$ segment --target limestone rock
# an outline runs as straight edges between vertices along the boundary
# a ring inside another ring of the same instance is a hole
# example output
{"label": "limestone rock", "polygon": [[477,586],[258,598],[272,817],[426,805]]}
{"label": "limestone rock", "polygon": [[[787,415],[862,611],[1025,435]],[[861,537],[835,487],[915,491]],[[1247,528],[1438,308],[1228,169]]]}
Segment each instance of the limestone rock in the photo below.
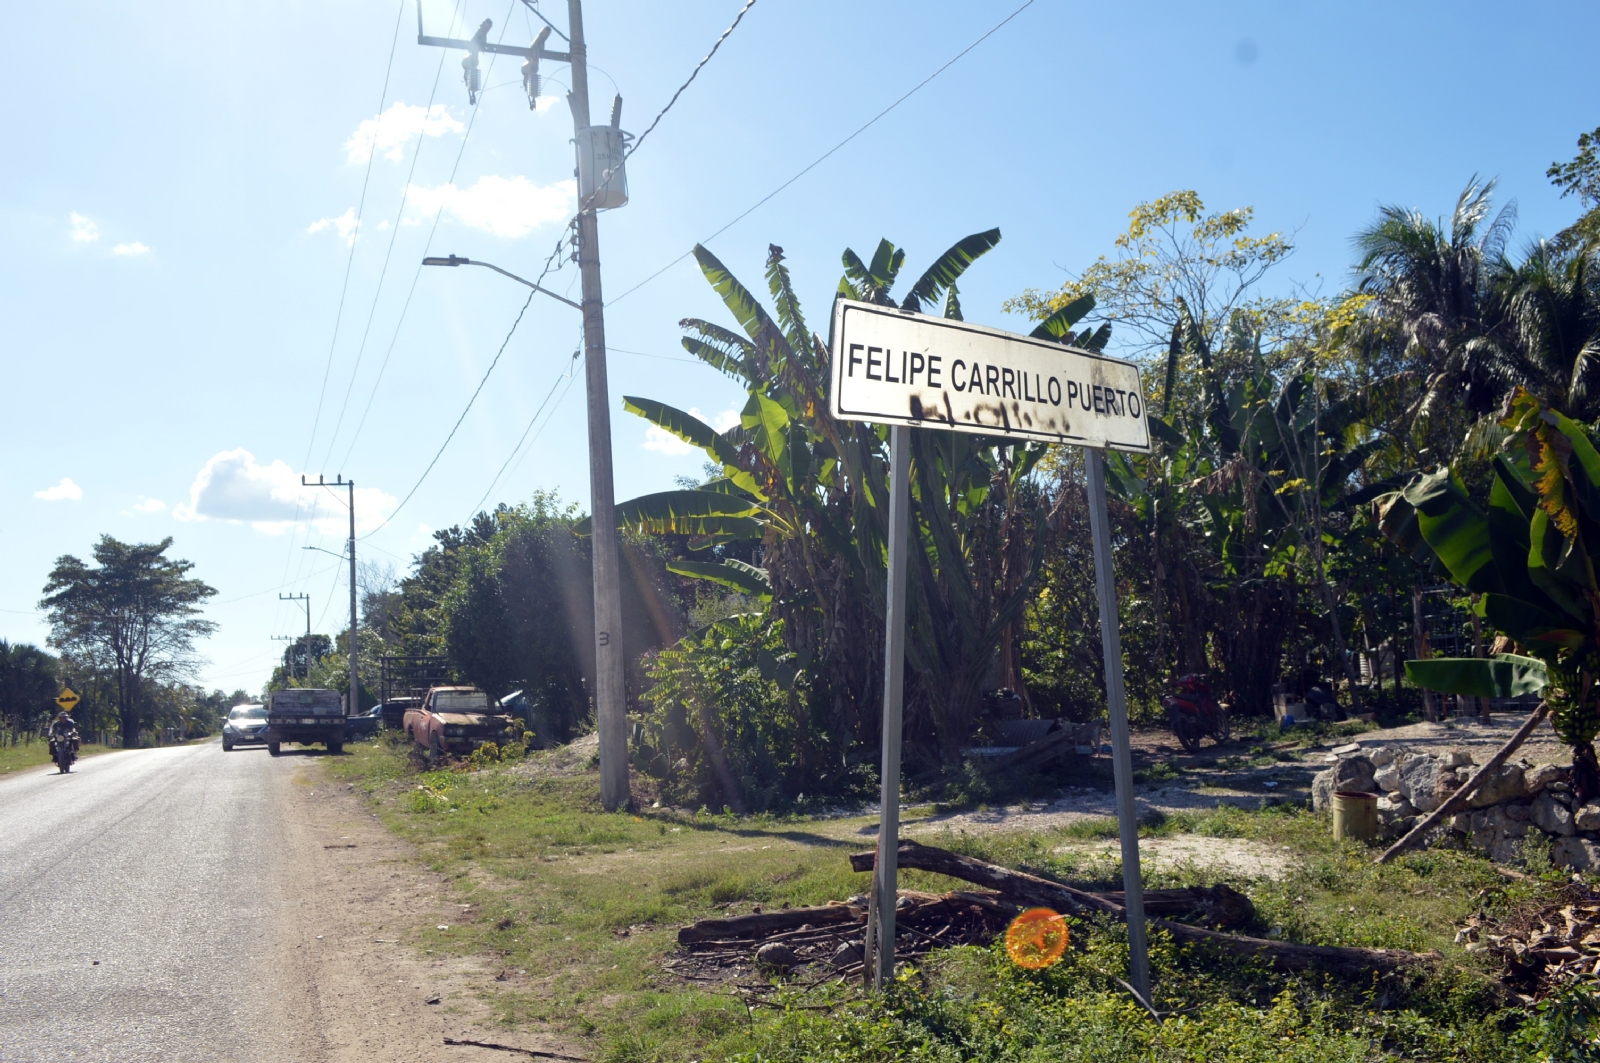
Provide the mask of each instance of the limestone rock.
{"label": "limestone rock", "polygon": [[1442,759],[1445,767],[1450,768],[1456,768],[1473,764],[1471,755],[1463,751],[1453,751],[1444,755]]}
{"label": "limestone rock", "polygon": [[1350,756],[1342,759],[1336,764],[1314,776],[1312,786],[1313,809],[1319,812],[1330,807],[1333,791],[1349,791],[1372,792],[1376,790],[1373,767],[1369,759],[1364,756]]}
{"label": "limestone rock", "polygon": [[1400,792],[1420,811],[1425,813],[1435,811],[1460,785],[1452,768],[1447,768],[1442,760],[1429,756],[1408,758],[1401,769]]}
{"label": "limestone rock", "polygon": [[1549,783],[1557,781],[1565,781],[1568,775],[1568,769],[1559,765],[1551,764],[1543,764],[1526,771],[1525,775],[1529,794],[1536,794],[1545,788]]}
{"label": "limestone rock", "polygon": [[1400,789],[1401,779],[1401,765],[1391,759],[1390,763],[1378,769],[1375,773],[1374,780],[1377,787],[1384,792],[1395,793]]}
{"label": "limestone rock", "polygon": [[1381,747],[1368,754],[1368,758],[1376,768],[1382,768],[1392,764],[1395,759],[1395,752],[1387,747]]}
{"label": "limestone rock", "polygon": [[1531,818],[1532,801],[1526,799],[1504,803],[1504,814],[1507,820],[1526,824]]}
{"label": "limestone rock", "polygon": [[1534,824],[1547,833],[1565,837],[1572,836],[1575,832],[1572,813],[1568,808],[1555,800],[1554,795],[1543,793],[1533,801],[1531,819]]}
{"label": "limestone rock", "polygon": [[1497,772],[1489,777],[1469,799],[1469,806],[1475,809],[1482,808],[1525,797],[1529,794],[1523,767],[1515,763],[1501,764]]}
{"label": "limestone rock", "polygon": [[1404,797],[1398,794],[1381,796],[1377,802],[1377,809],[1380,822],[1387,823],[1400,819],[1414,817],[1417,811]]}
{"label": "limestone rock", "polygon": [[1552,847],[1551,861],[1554,866],[1570,868],[1575,871],[1591,872],[1600,869],[1600,845],[1586,838],[1573,836],[1559,838]]}
{"label": "limestone rock", "polygon": [[1573,822],[1576,830],[1583,831],[1589,831],[1600,830],[1600,804],[1592,802],[1581,806],[1574,810]]}

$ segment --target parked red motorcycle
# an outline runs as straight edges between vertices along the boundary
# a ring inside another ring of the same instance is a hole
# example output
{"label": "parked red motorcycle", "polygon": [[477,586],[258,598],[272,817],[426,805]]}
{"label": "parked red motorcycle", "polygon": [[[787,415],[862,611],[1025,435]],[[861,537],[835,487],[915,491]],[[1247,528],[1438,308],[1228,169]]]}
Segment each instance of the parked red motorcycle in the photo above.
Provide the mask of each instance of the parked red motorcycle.
{"label": "parked red motorcycle", "polygon": [[1174,685],[1173,692],[1163,697],[1162,702],[1167,714],[1169,725],[1185,750],[1191,753],[1198,752],[1202,739],[1209,736],[1219,743],[1228,741],[1232,733],[1226,711],[1215,700],[1203,674],[1189,674],[1179,678]]}

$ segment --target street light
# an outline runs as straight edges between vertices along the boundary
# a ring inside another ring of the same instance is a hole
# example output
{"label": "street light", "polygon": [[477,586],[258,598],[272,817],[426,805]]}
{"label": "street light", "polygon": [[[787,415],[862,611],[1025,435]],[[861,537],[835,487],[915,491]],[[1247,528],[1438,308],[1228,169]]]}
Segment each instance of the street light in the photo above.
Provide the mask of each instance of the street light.
{"label": "street light", "polygon": [[582,305],[546,289],[521,277],[492,264],[461,257],[452,254],[447,257],[430,256],[423,259],[422,264],[426,266],[443,266],[454,267],[462,265],[472,265],[488,268],[526,286],[551,297],[575,309],[582,310]]}

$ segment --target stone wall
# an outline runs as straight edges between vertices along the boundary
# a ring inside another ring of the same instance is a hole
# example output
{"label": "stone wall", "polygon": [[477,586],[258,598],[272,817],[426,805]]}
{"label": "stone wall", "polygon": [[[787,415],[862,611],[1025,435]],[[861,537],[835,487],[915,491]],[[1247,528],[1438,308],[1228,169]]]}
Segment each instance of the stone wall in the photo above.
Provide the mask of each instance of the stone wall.
{"label": "stone wall", "polygon": [[[1579,871],[1600,870],[1600,802],[1575,806],[1568,783],[1569,768],[1553,764],[1534,764],[1524,761],[1506,762],[1469,800],[1468,807],[1448,820],[1448,828],[1496,862],[1509,863],[1519,858],[1521,844],[1533,830],[1542,832],[1552,840],[1552,862]],[[1345,747],[1335,765],[1316,775],[1312,784],[1313,806],[1319,812],[1329,807],[1334,790],[1374,792],[1380,795],[1377,803],[1380,826],[1387,837],[1399,837],[1412,828],[1421,817],[1436,810],[1478,770],[1466,752],[1418,753],[1395,747],[1368,749]]]}

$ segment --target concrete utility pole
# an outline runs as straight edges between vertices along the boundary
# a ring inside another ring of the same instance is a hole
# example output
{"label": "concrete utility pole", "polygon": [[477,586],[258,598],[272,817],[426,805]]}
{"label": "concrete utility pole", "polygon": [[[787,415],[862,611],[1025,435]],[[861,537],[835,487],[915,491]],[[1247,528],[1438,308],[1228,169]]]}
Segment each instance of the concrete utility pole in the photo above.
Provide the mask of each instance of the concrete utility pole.
{"label": "concrete utility pole", "polygon": [[[612,811],[630,803],[622,631],[605,338],[596,210],[588,204],[580,204],[577,226],[582,295],[590,464],[595,622],[596,699],[603,806]],[[568,96],[577,140],[581,143],[591,122],[581,0],[568,0],[572,91]]]}
{"label": "concrete utility pole", "polygon": [[[348,547],[350,612],[349,629],[349,690],[346,716],[359,715],[358,617],[355,517],[354,512],[354,480],[346,480],[341,474],[332,482],[326,481],[324,476],[319,475],[319,480],[313,485],[302,475],[302,485],[328,487],[345,486],[348,490],[349,529]],[[314,546],[305,549],[319,549]]]}
{"label": "concrete utility pole", "polygon": [[[305,642],[302,644],[306,662],[306,673],[308,678],[310,665],[309,656],[309,641],[311,634],[311,625],[309,595],[304,593],[286,595],[279,593],[279,601],[302,601],[305,609],[306,625]],[[293,656],[291,656],[289,662],[290,678],[295,678]]]}
{"label": "concrete utility pole", "polygon": [[[486,20],[472,39],[438,38],[422,33],[420,7],[418,44],[463,49],[469,53],[463,64],[465,83],[474,98],[479,53],[524,56],[524,82],[533,108],[539,87],[539,59],[570,63],[572,87],[568,97],[579,155],[580,204],[575,223],[577,257],[581,276],[591,488],[592,557],[595,622],[595,701],[598,727],[602,802],[607,811],[630,805],[624,660],[603,306],[598,243],[597,210],[625,204],[627,197],[602,194],[625,186],[621,154],[595,153],[591,123],[581,0],[568,0],[569,22],[568,53],[545,50],[550,29],[542,30],[527,49],[487,41],[490,22]],[[453,256],[424,259],[426,265],[489,265]],[[614,102],[608,144],[619,145],[620,98]],[[571,302],[495,266],[488,266],[563,302]],[[585,196],[585,180],[598,187]]]}

